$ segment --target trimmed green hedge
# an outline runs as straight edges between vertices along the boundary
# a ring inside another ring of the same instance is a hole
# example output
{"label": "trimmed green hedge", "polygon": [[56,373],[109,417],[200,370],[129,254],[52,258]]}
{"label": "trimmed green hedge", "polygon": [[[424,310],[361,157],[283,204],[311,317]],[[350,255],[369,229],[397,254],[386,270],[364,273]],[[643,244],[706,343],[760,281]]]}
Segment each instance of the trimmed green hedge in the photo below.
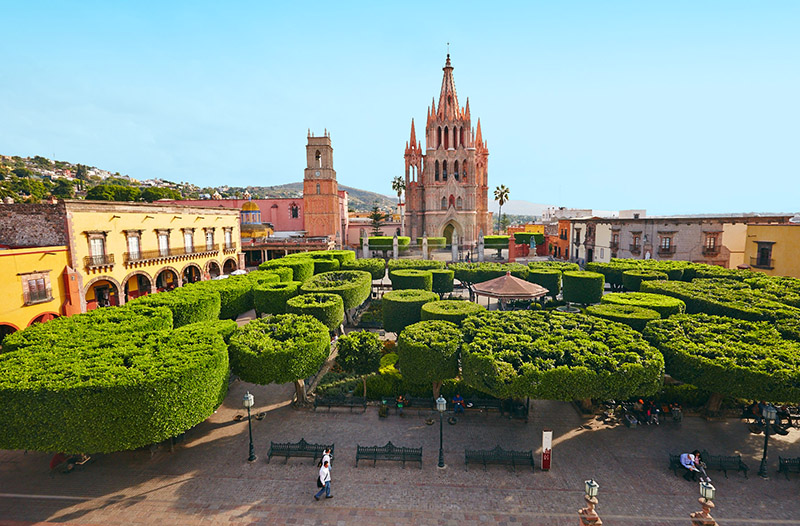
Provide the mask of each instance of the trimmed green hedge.
{"label": "trimmed green hedge", "polygon": [[312,316],[301,316],[293,314],[283,314],[254,320],[238,329],[231,338],[229,346],[232,371],[244,381],[263,385],[271,383],[286,383],[309,377],[317,372],[330,354],[330,338],[328,328]]}
{"label": "trimmed green hedge", "polygon": [[279,258],[281,259],[270,260],[259,265],[259,270],[270,270],[277,267],[282,267],[291,268],[293,272],[292,280],[297,281],[304,282],[314,275],[314,260],[310,258],[290,257]]}
{"label": "trimmed green hedge", "polygon": [[449,322],[437,320],[419,322],[405,328],[399,335],[398,340],[399,369],[406,380],[419,384],[437,382],[456,377],[459,372],[458,362],[461,345],[461,333],[457,326]]}
{"label": "trimmed green hedge", "polygon": [[687,314],[703,313],[753,321],[773,321],[776,327],[785,337],[800,341],[800,309],[783,304],[765,297],[761,292],[752,290],[746,283],[731,279],[696,279],[692,282],[652,281],[642,283],[642,291],[672,296],[685,302]]}
{"label": "trimmed green hedge", "polygon": [[535,244],[537,247],[543,245],[545,241],[545,235],[540,233],[524,232],[518,232],[513,234],[515,244],[531,245],[531,238],[535,239]]}
{"label": "trimmed green hedge", "polygon": [[492,311],[469,317],[463,323],[465,345],[462,354],[462,375],[465,381],[477,389],[500,398],[531,398],[569,401],[588,398],[611,399],[626,399],[633,396],[648,396],[657,392],[661,385],[664,368],[663,356],[646,342],[639,333],[627,326],[584,315],[571,315],[554,312],[513,311],[502,312]]}
{"label": "trimmed green hedge", "polygon": [[257,271],[257,276],[250,277],[250,274],[239,276],[230,276],[226,279],[202,281],[186,286],[190,288],[204,289],[219,292],[221,303],[219,319],[235,319],[241,314],[254,308],[253,291],[254,286],[276,283],[280,282],[280,276],[276,273],[261,271]]}
{"label": "trimmed green hedge", "polygon": [[761,275],[757,277],[745,279],[744,282],[748,285],[761,296],[795,307],[800,307],[800,279],[789,277]]}
{"label": "trimmed green hedge", "polygon": [[627,291],[639,292],[642,281],[668,280],[668,276],[667,273],[653,270],[629,270],[622,273],[622,280],[623,286]]}
{"label": "trimmed green hedge", "polygon": [[338,294],[322,293],[312,293],[295,296],[287,301],[287,312],[300,315],[306,314],[312,316],[321,322],[331,331],[336,330],[342,323],[344,319],[344,308],[342,298]]}
{"label": "trimmed green hedge", "polygon": [[787,340],[768,322],[752,322],[703,314],[673,316],[669,319],[651,322],[644,331],[645,337],[663,352],[668,373],[675,378],[708,391],[744,398],[780,402],[800,403],[800,342]]}
{"label": "trimmed green hedge", "polygon": [[396,260],[389,260],[387,263],[387,267],[389,272],[402,269],[415,269],[420,270],[443,269],[446,265],[444,261],[430,260],[406,259],[398,259]]}
{"label": "trimmed green hedge", "polygon": [[211,321],[219,319],[221,307],[220,293],[216,290],[207,289],[199,287],[182,287],[172,291],[148,295],[131,300],[128,304],[132,305],[165,306],[173,312],[173,324],[174,328],[202,321]]}
{"label": "trimmed green hedge", "polygon": [[531,270],[538,269],[556,269],[562,272],[567,271],[575,271],[580,270],[579,264],[563,261],[536,261],[534,262],[529,262],[528,266]]}
{"label": "trimmed green hedge", "polygon": [[[444,237],[427,237],[428,245],[428,249],[431,250],[440,249],[444,249],[447,245],[446,238]],[[423,238],[418,236],[417,241],[417,245],[422,248],[423,242]]]}
{"label": "trimmed green hedge", "polygon": [[339,262],[340,266],[349,263],[356,261],[356,255],[354,251],[350,250],[315,250],[317,251],[312,251],[289,254],[287,257],[306,257],[314,259],[335,259]]}
{"label": "trimmed green hedge", "polygon": [[[385,251],[393,249],[393,236],[370,236],[368,239],[368,248],[372,250],[378,250]],[[410,245],[410,237],[404,236],[397,236],[398,242],[398,250],[403,251],[408,249]]]}
{"label": "trimmed green hedge", "polygon": [[372,286],[372,276],[366,271],[336,271],[315,275],[301,286],[301,293],[324,292],[336,294],[342,297],[345,311],[360,306],[369,297]]}
{"label": "trimmed green hedge", "polygon": [[463,283],[468,284],[472,284],[484,282],[505,275],[508,271],[514,276],[523,279],[527,279],[529,274],[529,268],[525,265],[517,263],[502,263],[484,262],[482,263],[451,263],[448,268],[454,270],[454,277]]}
{"label": "trimmed green hedge", "polygon": [[340,265],[339,260],[332,258],[314,258],[314,274],[320,274],[326,272],[331,272],[339,269]]}
{"label": "trimmed green hedge", "polygon": [[253,290],[254,304],[255,309],[258,314],[282,314],[286,312],[286,302],[291,298],[299,294],[302,283],[297,281],[290,281],[290,282],[261,285],[256,286]]}
{"label": "trimmed green hedge", "polygon": [[565,301],[576,303],[587,304],[599,303],[603,295],[604,283],[604,277],[602,274],[585,271],[567,271],[562,274],[563,290],[563,297]]}
{"label": "trimmed green hedge", "polygon": [[393,290],[412,289],[416,289],[432,291],[432,273],[428,270],[407,269],[393,270],[389,273],[389,277],[392,283]]}
{"label": "trimmed green hedge", "polygon": [[562,272],[555,268],[531,268],[528,277],[528,281],[539,285],[548,289],[548,295],[554,298],[560,293]]}
{"label": "trimmed green hedge", "polygon": [[371,274],[372,280],[382,280],[386,273],[386,264],[384,260],[379,258],[366,258],[354,260],[356,261],[344,263],[341,268],[343,270],[357,270],[369,272]]}
{"label": "trimmed green hedge", "polygon": [[587,314],[608,320],[625,324],[640,332],[642,332],[649,321],[655,320],[661,318],[660,314],[654,310],[626,305],[606,304],[601,304],[597,305],[591,305],[586,308]]}
{"label": "trimmed green hedge", "polygon": [[226,346],[229,342],[231,337],[238,327],[237,321],[231,320],[218,320],[209,322],[207,321],[201,322],[194,324],[187,325],[175,330],[178,331],[194,331],[199,329],[208,330],[215,332],[221,336],[226,344]]}
{"label": "trimmed green hedge", "polygon": [[601,304],[609,304],[630,306],[646,308],[658,312],[662,318],[667,318],[675,314],[683,314],[686,310],[686,304],[681,300],[673,297],[657,294],[653,294],[641,292],[631,292],[627,293],[612,293],[604,295],[601,300]]}
{"label": "trimmed green hedge", "polygon": [[227,391],[228,371],[228,348],[214,326],[217,322],[185,326],[180,330],[163,329],[144,332],[140,329],[166,326],[170,316],[166,308],[151,308],[141,305],[133,308],[98,309],[102,314],[82,314],[37,325],[8,337],[14,345],[0,356],[0,430],[0,448],[79,453],[104,453],[139,448],[181,434],[209,417],[222,402]]}
{"label": "trimmed green hedge", "polygon": [[630,270],[639,271],[654,271],[666,273],[669,280],[680,280],[691,281],[694,276],[696,264],[685,261],[664,261],[649,259],[645,260],[637,259],[612,258],[610,262],[592,262],[586,264],[586,270],[604,274],[607,283],[611,284],[613,289],[617,289],[623,286],[623,273]]}
{"label": "trimmed green hedge", "polygon": [[429,271],[432,276],[432,291],[442,295],[453,291],[454,279],[454,271],[449,269],[433,269]]}
{"label": "trimmed green hedge", "polygon": [[278,277],[278,282],[285,282],[292,281],[293,273],[292,269],[287,267],[276,267],[268,270],[258,270],[252,271],[246,274],[246,278],[250,280],[254,286],[260,283],[272,283],[276,282],[270,277],[274,275]]}
{"label": "trimmed green hedge", "polygon": [[421,312],[421,317],[422,321],[433,320],[441,320],[450,322],[460,326],[464,320],[469,316],[477,314],[486,310],[483,306],[464,300],[440,300],[426,303],[422,305]]}
{"label": "trimmed green hedge", "polygon": [[508,235],[485,235],[484,238],[484,249],[506,249],[508,248],[510,236]]}
{"label": "trimmed green hedge", "polygon": [[421,321],[421,307],[426,303],[439,300],[437,293],[416,289],[408,289],[389,292],[383,295],[382,301],[383,317],[383,325],[385,330],[389,332],[400,333],[405,327]]}

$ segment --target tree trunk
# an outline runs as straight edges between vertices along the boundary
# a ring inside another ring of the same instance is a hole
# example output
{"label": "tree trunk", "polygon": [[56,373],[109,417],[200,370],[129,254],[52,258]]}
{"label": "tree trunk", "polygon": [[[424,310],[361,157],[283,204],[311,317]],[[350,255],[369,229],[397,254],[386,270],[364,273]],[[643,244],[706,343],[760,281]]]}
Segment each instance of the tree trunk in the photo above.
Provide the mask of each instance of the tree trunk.
{"label": "tree trunk", "polygon": [[295,404],[299,406],[306,405],[307,401],[306,390],[304,379],[294,380],[294,382],[296,392],[296,399]]}
{"label": "tree trunk", "polygon": [[363,388],[363,395],[364,399],[366,399],[367,389],[366,375],[364,376],[362,376]]}
{"label": "tree trunk", "polygon": [[442,386],[443,382],[441,381],[434,381],[433,384],[433,395],[434,399],[438,399],[440,395],[440,390]]}
{"label": "tree trunk", "polygon": [[723,399],[723,394],[714,392],[710,397],[706,405],[706,409],[709,415],[714,415],[718,414],[721,408],[722,403]]}
{"label": "tree trunk", "polygon": [[591,413],[593,409],[593,404],[591,398],[580,399],[580,407],[583,413]]}

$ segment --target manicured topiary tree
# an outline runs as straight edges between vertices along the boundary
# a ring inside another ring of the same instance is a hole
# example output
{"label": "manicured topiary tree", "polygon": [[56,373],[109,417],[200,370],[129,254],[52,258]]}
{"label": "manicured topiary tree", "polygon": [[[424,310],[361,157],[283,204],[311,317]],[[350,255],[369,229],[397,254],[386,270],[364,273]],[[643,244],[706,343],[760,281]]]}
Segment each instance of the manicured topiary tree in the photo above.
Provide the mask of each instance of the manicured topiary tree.
{"label": "manicured topiary tree", "polygon": [[496,312],[483,313],[466,319],[462,326],[466,343],[462,355],[462,378],[473,387],[498,398],[530,398],[559,400],[622,399],[653,394],[660,388],[664,367],[663,357],[635,331],[625,325],[583,315],[572,315],[555,312],[527,311]]}
{"label": "manicured topiary tree", "polygon": [[586,308],[587,314],[608,320],[626,324],[636,330],[642,332],[649,321],[660,319],[661,317],[659,313],[653,310],[645,308],[626,305],[618,305],[607,303],[608,304],[591,305]]}
{"label": "manicured topiary tree", "polygon": [[[427,245],[429,250],[433,250],[442,249],[446,248],[447,243],[445,237],[427,237]],[[417,245],[422,248],[423,242],[423,238],[418,236],[417,241]]]}
{"label": "manicured topiary tree", "polygon": [[249,272],[245,275],[252,283],[254,285],[261,283],[272,283],[274,282],[270,276],[275,275],[279,277],[279,282],[285,282],[292,281],[293,275],[294,274],[291,268],[287,267],[275,267],[268,270],[258,270]]}
{"label": "manicured topiary tree", "polygon": [[281,314],[286,312],[286,302],[291,298],[299,294],[301,282],[294,281],[289,282],[258,285],[253,289],[254,306],[257,314]]}
{"label": "manicured topiary tree", "polygon": [[567,271],[562,274],[563,297],[566,302],[580,303],[586,305],[600,302],[603,294],[604,282],[604,278],[602,274],[585,271]]}
{"label": "manicured topiary tree", "polygon": [[232,335],[238,327],[238,324],[233,320],[227,319],[208,322],[208,321],[187,325],[175,330],[180,331],[195,331],[199,329],[208,330],[215,332],[221,336],[226,344],[227,345]]}
{"label": "manicured topiary tree", "polygon": [[784,338],[770,322],[753,322],[704,314],[691,315],[676,315],[666,320],[650,322],[644,332],[644,336],[664,354],[667,372],[677,379],[713,393],[706,406],[711,413],[718,411],[724,396],[780,402],[800,402],[800,342]]}
{"label": "manicured topiary tree", "polygon": [[580,270],[579,264],[575,263],[563,261],[536,261],[528,263],[528,267],[532,270],[537,269],[556,269],[562,272],[567,271],[575,271]]}
{"label": "manicured topiary tree", "polygon": [[423,321],[432,320],[441,320],[450,322],[460,326],[466,317],[477,314],[486,310],[483,306],[477,304],[469,301],[459,300],[440,300],[426,303],[421,306],[421,317]]}
{"label": "manicured topiary tree", "polygon": [[366,376],[378,372],[381,362],[383,344],[377,334],[366,331],[353,331],[339,338],[337,342],[337,362],[344,371],[361,376],[363,384],[363,396],[366,397],[367,391]]}
{"label": "manicured topiary tree", "polygon": [[[389,251],[393,250],[393,236],[370,236],[368,239],[368,246],[370,250],[377,250],[382,252],[385,258]],[[410,243],[410,237],[404,236],[397,236],[398,244],[398,250],[403,251],[408,250]]]}
{"label": "manicured topiary tree", "polygon": [[628,293],[615,293],[607,294],[602,297],[601,303],[628,306],[641,307],[658,312],[662,318],[667,318],[672,315],[686,312],[686,305],[682,300],[668,296],[641,292],[630,292]]}
{"label": "manicured topiary tree", "polygon": [[220,293],[218,291],[197,287],[182,287],[169,292],[148,295],[130,301],[129,305],[165,306],[172,311],[174,328],[202,321],[211,321],[219,319],[221,307]]}
{"label": "manicured topiary tree", "polygon": [[278,274],[261,271],[257,271],[259,275],[253,278],[248,275],[232,276],[222,280],[213,280],[197,282],[186,287],[191,288],[213,290],[220,294],[221,305],[219,319],[235,319],[241,314],[254,308],[253,297],[253,288],[254,284],[262,285],[279,282],[280,278]]}
{"label": "manicured topiary tree", "polygon": [[429,271],[432,276],[432,291],[437,293],[441,298],[445,294],[453,291],[454,271],[449,269],[433,269]]}
{"label": "manicured topiary tree", "polygon": [[180,434],[206,419],[221,404],[227,391],[228,373],[228,348],[211,321],[171,330],[171,312],[165,307],[153,308],[139,304],[61,318],[23,330],[9,336],[0,359],[0,430],[0,448],[79,453],[104,453],[139,448]]}
{"label": "manicured topiary tree", "polygon": [[302,294],[289,299],[286,303],[288,312],[293,314],[304,315],[302,314],[311,315],[325,325],[331,331],[337,330],[344,320],[344,311],[343,302],[341,296],[335,294],[325,293],[310,293],[308,294]]}
{"label": "manicured topiary tree", "polygon": [[302,293],[323,292],[336,294],[342,297],[346,316],[349,322],[349,311],[359,306],[369,298],[372,285],[372,279],[370,273],[363,271],[335,271],[316,275],[303,284],[300,289]]}
{"label": "manicured topiary tree", "polygon": [[393,290],[412,289],[416,289],[432,291],[432,273],[428,270],[405,269],[391,271],[389,274]]}
{"label": "manicured topiary tree", "polygon": [[452,263],[447,267],[455,271],[454,278],[469,286],[473,284],[487,281],[505,275],[508,271],[514,276],[523,280],[528,278],[529,272],[529,268],[525,265],[517,263],[500,263],[485,262],[481,263]]}
{"label": "manicured topiary tree", "polygon": [[652,270],[629,270],[622,273],[622,279],[623,287],[628,291],[639,292],[642,281],[668,280],[668,275],[664,272]]}
{"label": "manicured topiary tree", "polygon": [[331,258],[314,258],[314,274],[319,274],[325,272],[329,272],[334,271],[339,269],[340,265],[339,259]]}
{"label": "manicured topiary tree", "polygon": [[291,381],[295,384],[297,404],[304,404],[306,400],[304,379],[316,373],[328,357],[330,350],[330,338],[328,328],[312,316],[301,316],[293,314],[285,314],[257,319],[238,329],[231,338],[229,346],[232,371],[244,381],[264,385],[272,383],[285,383]]}
{"label": "manicured topiary tree", "polygon": [[343,263],[341,269],[344,270],[355,270],[366,271],[370,273],[373,280],[380,280],[385,276],[386,270],[386,264],[384,260],[379,258],[365,258]]}
{"label": "manicured topiary tree", "polygon": [[438,398],[440,389],[443,381],[458,376],[458,363],[461,344],[461,333],[457,326],[449,322],[437,320],[419,322],[405,328],[398,337],[398,349],[400,370],[404,378],[414,383],[431,383],[433,387],[433,397]]}
{"label": "manicured topiary tree", "polygon": [[392,291],[383,295],[382,303],[383,317],[383,325],[385,330],[391,332],[400,333],[404,328],[421,320],[421,309],[424,304],[428,302],[437,301],[439,298],[436,293],[415,289],[408,289],[404,290]]}
{"label": "manicured topiary tree", "polygon": [[335,259],[339,261],[340,266],[356,260],[356,255],[354,251],[350,250],[317,250],[315,251],[302,252],[291,254],[286,257],[305,257],[315,259]]}
{"label": "manicured topiary tree", "polygon": [[265,262],[259,265],[259,270],[269,270],[278,267],[292,268],[293,273],[292,281],[297,281],[304,282],[314,275],[314,262],[312,258],[296,257],[286,257]]}
{"label": "manicured topiary tree", "polygon": [[555,268],[531,268],[527,280],[548,289],[548,295],[554,298],[560,293],[562,272]]}
{"label": "manicured topiary tree", "polygon": [[404,259],[400,259],[396,260],[389,260],[387,263],[387,267],[389,272],[402,269],[412,269],[423,270],[440,269],[445,268],[446,264],[442,261],[434,260]]}

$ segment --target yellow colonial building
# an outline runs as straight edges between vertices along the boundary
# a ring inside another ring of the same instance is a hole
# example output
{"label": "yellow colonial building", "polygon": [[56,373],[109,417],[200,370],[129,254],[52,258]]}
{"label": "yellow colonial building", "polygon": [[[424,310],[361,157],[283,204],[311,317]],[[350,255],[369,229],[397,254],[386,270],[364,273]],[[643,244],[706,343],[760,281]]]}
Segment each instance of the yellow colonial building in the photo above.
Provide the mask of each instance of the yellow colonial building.
{"label": "yellow colonial building", "polygon": [[49,320],[62,315],[66,294],[63,277],[68,261],[68,251],[66,246],[47,246],[43,247],[8,249],[0,249],[0,342],[5,335],[33,324]]}
{"label": "yellow colonial building", "polygon": [[800,278],[800,224],[794,223],[779,225],[748,225],[747,230],[745,248],[745,263],[749,265],[752,270],[775,276],[786,276]]}
{"label": "yellow colonial building", "polygon": [[[0,248],[8,248],[8,256],[0,259],[5,281],[13,275],[14,286],[3,287],[3,294],[15,297],[0,323],[18,329],[27,326],[24,301],[26,290],[36,290],[43,302],[49,293],[54,297],[41,314],[68,315],[104,306],[121,305],[137,296],[168,290],[196,281],[211,279],[243,267],[243,256],[239,247],[240,231],[238,210],[213,207],[116,202],[68,200],[44,204],[22,204],[0,205]],[[24,289],[26,280],[34,282],[35,288]],[[44,278],[46,294],[37,291]]]}

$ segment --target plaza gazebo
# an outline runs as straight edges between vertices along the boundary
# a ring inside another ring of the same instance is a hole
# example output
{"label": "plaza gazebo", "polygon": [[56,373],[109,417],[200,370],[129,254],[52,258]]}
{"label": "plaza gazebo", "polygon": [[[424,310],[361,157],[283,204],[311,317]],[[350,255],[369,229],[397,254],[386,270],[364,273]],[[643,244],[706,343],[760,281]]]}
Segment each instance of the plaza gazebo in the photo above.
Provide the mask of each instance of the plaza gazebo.
{"label": "plaza gazebo", "polygon": [[473,285],[473,291],[478,296],[483,296],[498,299],[503,308],[506,301],[514,299],[523,300],[533,300],[547,295],[549,290],[541,286],[516,277],[507,272],[506,274],[497,278],[484,282]]}

